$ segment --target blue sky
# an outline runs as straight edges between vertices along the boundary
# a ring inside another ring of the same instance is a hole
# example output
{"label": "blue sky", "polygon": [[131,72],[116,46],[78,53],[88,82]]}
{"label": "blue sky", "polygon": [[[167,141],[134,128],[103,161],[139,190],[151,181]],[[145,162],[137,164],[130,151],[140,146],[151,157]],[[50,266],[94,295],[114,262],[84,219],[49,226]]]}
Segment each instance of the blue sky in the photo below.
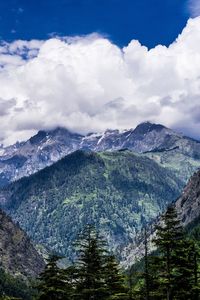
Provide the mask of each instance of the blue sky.
{"label": "blue sky", "polygon": [[158,44],[169,45],[177,36],[185,26],[189,15],[187,8],[188,1],[184,0],[27,0],[0,0],[0,36],[2,40],[11,41],[17,39],[46,39],[53,33],[63,36],[80,35],[96,32],[106,35],[115,43],[120,46],[127,45],[133,38],[138,40],[144,45],[150,48]]}

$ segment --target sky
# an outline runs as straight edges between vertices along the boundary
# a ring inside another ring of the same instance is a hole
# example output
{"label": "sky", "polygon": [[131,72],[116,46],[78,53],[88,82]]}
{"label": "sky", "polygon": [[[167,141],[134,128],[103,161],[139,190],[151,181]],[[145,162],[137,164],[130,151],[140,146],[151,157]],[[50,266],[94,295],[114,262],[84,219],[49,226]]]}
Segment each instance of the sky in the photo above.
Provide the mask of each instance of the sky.
{"label": "sky", "polygon": [[85,134],[92,131],[101,131],[114,128],[122,129],[135,127],[139,122],[148,121],[160,123],[180,131],[190,136],[200,139],[199,129],[200,119],[200,19],[200,0],[66,0],[9,0],[5,1],[0,0],[0,120],[1,124],[0,137],[0,142],[6,145],[19,141],[27,139],[41,129],[52,129],[59,125],[74,131]]}
{"label": "sky", "polygon": [[189,1],[179,0],[166,0],[162,1],[158,0],[28,0],[0,0],[0,7],[1,15],[0,22],[0,31],[1,39],[11,41],[17,39],[46,39],[50,36],[55,35],[66,36],[83,35],[95,32],[106,36],[112,41],[120,46],[126,46],[133,38],[140,40],[141,43],[148,47],[153,47],[159,44],[169,45],[177,36],[181,32],[187,21],[189,14],[187,7]]}

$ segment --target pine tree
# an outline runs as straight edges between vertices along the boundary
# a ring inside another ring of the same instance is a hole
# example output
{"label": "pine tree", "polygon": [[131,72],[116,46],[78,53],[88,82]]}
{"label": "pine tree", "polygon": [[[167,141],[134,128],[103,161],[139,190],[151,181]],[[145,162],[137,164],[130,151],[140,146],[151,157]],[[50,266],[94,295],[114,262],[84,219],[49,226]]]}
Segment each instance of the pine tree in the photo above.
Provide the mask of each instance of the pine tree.
{"label": "pine tree", "polygon": [[47,262],[46,266],[44,270],[40,275],[39,279],[39,283],[37,287],[39,294],[38,300],[67,300],[67,299],[71,300],[72,289],[70,283],[69,285],[68,279],[66,275],[66,271],[59,268],[57,264],[59,260],[62,258],[56,255],[52,255],[47,261]]}
{"label": "pine tree", "polygon": [[150,255],[148,259],[149,263],[148,265],[149,267],[149,299],[152,300],[161,300],[166,299],[165,295],[163,295],[163,291],[161,287],[160,280],[160,272],[159,274],[160,268],[162,269],[161,257],[157,255],[155,254]]}
{"label": "pine tree", "polygon": [[139,272],[139,276],[140,282],[139,291],[135,290],[135,298],[145,300],[150,300],[150,283],[149,264],[149,259],[148,246],[148,242],[146,225],[145,223],[144,234],[144,258],[143,256],[144,263],[143,261],[144,266],[142,266],[142,271]]}
{"label": "pine tree", "polygon": [[147,234],[147,230],[145,226],[144,237],[145,253],[144,257],[145,263],[145,270],[144,274],[145,282],[145,290],[146,294],[145,299],[148,300],[150,299],[149,282],[149,269],[148,252],[148,245]]}
{"label": "pine tree", "polygon": [[117,300],[128,299],[127,289],[125,287],[125,279],[124,275],[120,272],[119,266],[114,256],[112,255],[105,257],[105,262],[104,273],[106,286],[108,294],[108,299],[115,299]]}
{"label": "pine tree", "polygon": [[76,244],[78,248],[78,262],[74,265],[77,265],[76,270],[77,270],[76,277],[76,288],[75,299],[88,300],[119,300],[128,299],[127,292],[125,288],[124,277],[120,271],[118,264],[114,256],[109,254],[106,248],[106,244],[104,240],[96,232],[94,227],[88,224]]}
{"label": "pine tree", "polygon": [[185,238],[184,232],[179,220],[177,219],[177,215],[174,206],[171,205],[167,210],[167,211],[161,220],[161,224],[156,226],[156,238],[153,240],[159,252],[159,254],[155,261],[152,264],[152,268],[151,272],[156,272],[157,275],[153,278],[153,284],[157,287],[155,297],[168,300],[177,299],[187,300],[191,299],[192,289],[193,267],[191,256],[191,245],[189,241]]}
{"label": "pine tree", "polygon": [[191,259],[193,263],[193,282],[192,295],[193,295],[192,299],[195,300],[199,300],[200,298],[200,280],[199,276],[200,272],[200,234],[199,226],[195,226],[195,227],[191,232],[189,227],[188,230],[188,234],[191,240],[192,247],[191,256],[192,257]]}
{"label": "pine tree", "polygon": [[128,298],[129,300],[133,300],[133,277],[134,269],[134,265],[130,267],[127,274],[127,278],[128,294]]}
{"label": "pine tree", "polygon": [[76,245],[78,252],[77,272],[76,277],[77,284],[76,285],[75,299],[90,300],[101,300],[106,299],[107,290],[104,278],[105,256],[108,253],[105,249],[105,243],[99,236],[96,232],[93,226],[88,225],[80,236]]}
{"label": "pine tree", "polygon": [[190,245],[188,256],[189,256],[188,262],[189,266],[189,271],[192,272],[192,276],[191,278],[190,285],[192,286],[191,299],[194,300],[199,300],[200,287],[199,278],[199,248],[193,240],[188,241],[188,242]]}

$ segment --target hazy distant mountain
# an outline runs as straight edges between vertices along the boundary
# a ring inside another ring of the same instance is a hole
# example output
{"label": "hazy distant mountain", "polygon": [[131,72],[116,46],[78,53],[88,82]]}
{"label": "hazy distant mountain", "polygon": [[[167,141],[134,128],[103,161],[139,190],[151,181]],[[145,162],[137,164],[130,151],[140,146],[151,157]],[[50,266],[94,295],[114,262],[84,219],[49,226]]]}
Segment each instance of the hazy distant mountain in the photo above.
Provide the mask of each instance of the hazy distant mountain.
{"label": "hazy distant mountain", "polygon": [[[94,153],[79,151],[72,153],[53,165],[29,177],[20,180],[3,189],[0,193],[0,203],[6,210],[22,227],[35,242],[47,245],[50,249],[59,251],[72,257],[72,243],[81,229],[89,222],[94,221],[98,229],[102,229],[105,234],[111,249],[120,254],[122,248],[132,242],[144,223],[153,219],[166,208],[166,205],[178,197],[185,183],[185,179],[181,179],[176,170],[176,166],[168,168],[161,163],[147,157],[150,154],[134,154],[130,150],[112,152]],[[191,165],[192,173],[196,167]],[[182,165],[180,162],[180,173]]]}
{"label": "hazy distant mountain", "polygon": [[25,176],[28,176],[52,164],[70,153],[80,149],[89,150],[97,152],[102,151],[111,151],[123,149],[128,149],[138,153],[151,152],[161,152],[170,151],[174,149],[178,149],[178,153],[196,160],[200,159],[200,143],[194,140],[177,133],[161,125],[146,122],[139,125],[134,129],[120,131],[118,130],[108,130],[100,134],[94,133],[84,136],[70,132],[62,127],[48,132],[42,131],[25,142],[17,143],[14,145],[0,149],[0,186],[5,186],[11,181],[13,181]]}

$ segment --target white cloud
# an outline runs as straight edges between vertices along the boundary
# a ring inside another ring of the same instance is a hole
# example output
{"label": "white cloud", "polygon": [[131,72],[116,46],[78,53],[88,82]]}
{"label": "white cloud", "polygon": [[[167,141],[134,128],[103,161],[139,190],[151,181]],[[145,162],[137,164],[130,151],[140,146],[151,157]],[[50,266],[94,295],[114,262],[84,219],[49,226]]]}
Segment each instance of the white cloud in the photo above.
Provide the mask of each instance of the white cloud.
{"label": "white cloud", "polygon": [[28,138],[38,130],[52,128],[59,125],[81,133],[104,130],[108,128],[130,128],[145,120],[162,123],[170,127],[182,129],[187,133],[199,138],[200,114],[200,17],[190,20],[180,36],[168,48],[160,45],[149,51],[136,40],[131,41],[128,46],[121,49],[104,37],[94,34],[89,36],[72,38],[61,38],[56,37],[45,41],[16,41],[12,43],[1,43],[0,48],[0,110],[1,132],[0,136],[6,144]]}
{"label": "white cloud", "polygon": [[188,3],[188,5],[189,11],[192,17],[196,17],[200,15],[200,0],[189,0]]}

